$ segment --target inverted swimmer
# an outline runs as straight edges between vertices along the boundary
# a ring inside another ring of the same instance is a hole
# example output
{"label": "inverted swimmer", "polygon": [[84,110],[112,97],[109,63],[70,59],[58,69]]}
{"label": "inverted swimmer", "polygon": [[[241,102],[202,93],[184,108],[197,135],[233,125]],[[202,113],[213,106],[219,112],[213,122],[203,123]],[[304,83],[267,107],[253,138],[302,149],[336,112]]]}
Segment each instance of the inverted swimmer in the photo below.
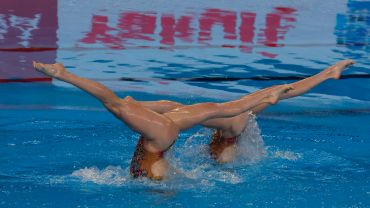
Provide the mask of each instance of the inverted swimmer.
{"label": "inverted swimmer", "polygon": [[233,101],[222,103],[201,103],[185,106],[176,102],[166,101],[151,102],[153,101],[143,102],[137,101],[128,96],[123,99],[121,99],[110,90],[101,84],[91,80],[79,77],[67,71],[62,64],[46,64],[34,62],[33,65],[39,71],[51,77],[70,83],[92,95],[102,102],[105,107],[115,116],[141,135],[137,144],[136,149],[131,162],[130,171],[133,177],[147,177],[151,179],[162,179],[167,176],[169,166],[164,157],[164,153],[173,145],[177,138],[180,131],[190,128],[195,125],[199,124],[217,129],[210,145],[210,152],[213,158],[220,162],[226,162],[233,159],[233,148],[236,144],[236,137],[239,136],[245,127],[245,121],[248,116],[248,111],[258,112],[272,104],[276,104],[279,100],[284,99],[302,94],[323,81],[331,78],[338,79],[343,70],[354,62],[350,60],[346,60],[340,62],[316,75],[289,85],[279,85],[264,89],[242,97]]}

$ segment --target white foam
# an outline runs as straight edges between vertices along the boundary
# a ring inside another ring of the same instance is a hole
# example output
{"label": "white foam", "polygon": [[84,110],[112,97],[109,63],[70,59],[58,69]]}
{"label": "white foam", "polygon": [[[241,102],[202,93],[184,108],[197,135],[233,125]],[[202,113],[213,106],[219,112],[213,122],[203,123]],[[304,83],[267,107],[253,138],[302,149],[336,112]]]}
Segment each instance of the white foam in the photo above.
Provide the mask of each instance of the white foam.
{"label": "white foam", "polygon": [[293,152],[291,151],[285,151],[277,150],[273,152],[271,152],[271,153],[273,158],[277,158],[293,161],[295,161],[301,158],[302,156],[302,154]]}
{"label": "white foam", "polygon": [[196,182],[196,184],[200,183],[203,184],[203,188],[210,188],[214,186],[214,182],[217,181],[230,184],[238,184],[244,182],[244,180],[242,176],[241,176],[236,172],[232,170],[218,168],[209,163],[206,163],[204,164],[197,165],[193,168],[187,169],[190,167],[187,167],[186,171],[184,168],[178,169],[177,170],[177,174],[180,173],[180,178],[181,176],[184,178],[190,179]]}
{"label": "white foam", "polygon": [[85,182],[93,182],[97,184],[114,185],[121,185],[125,183],[128,179],[128,177],[125,171],[119,166],[109,166],[104,169],[101,170],[96,167],[92,167],[88,168],[86,167],[82,169],[74,171],[71,175],[80,179]]}
{"label": "white foam", "polygon": [[38,140],[29,140],[31,141],[26,141],[21,144],[28,145],[36,145],[42,143]]}

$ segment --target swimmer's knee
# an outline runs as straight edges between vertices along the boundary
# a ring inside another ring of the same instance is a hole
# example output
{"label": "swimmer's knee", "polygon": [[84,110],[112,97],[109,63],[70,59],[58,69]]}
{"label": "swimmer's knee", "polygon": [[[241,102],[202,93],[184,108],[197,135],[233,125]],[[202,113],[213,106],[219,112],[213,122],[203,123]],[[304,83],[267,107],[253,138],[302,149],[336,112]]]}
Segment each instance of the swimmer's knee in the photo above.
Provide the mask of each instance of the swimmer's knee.
{"label": "swimmer's knee", "polygon": [[180,131],[179,130],[178,125],[175,124],[172,120],[168,119],[167,121],[167,119],[162,121],[159,127],[158,125],[157,128],[158,130],[153,131],[150,136],[151,136],[153,140],[154,140],[160,144],[162,144],[159,146],[166,146],[173,143],[177,138]]}
{"label": "swimmer's knee", "polygon": [[169,119],[169,120],[165,122],[163,128],[164,126],[163,130],[164,128],[163,134],[167,141],[168,140],[172,140],[178,137],[179,131],[180,133],[179,128],[173,121]]}
{"label": "swimmer's knee", "polygon": [[236,146],[234,145],[229,147],[228,147],[223,150],[223,151],[216,160],[219,163],[223,164],[225,163],[229,163],[235,160],[236,154]]}
{"label": "swimmer's knee", "polygon": [[125,98],[121,99],[117,102],[116,101],[113,105],[119,109],[123,109],[128,105],[133,103],[136,101],[130,96],[126,96]]}
{"label": "swimmer's knee", "polygon": [[230,127],[231,133],[235,136],[239,136],[244,130],[248,124],[247,121],[249,117],[249,112],[246,112],[238,116],[232,118],[231,123],[230,121],[231,129]]}
{"label": "swimmer's knee", "polygon": [[104,102],[103,103],[104,106],[110,111],[115,114],[119,114],[120,111],[128,104],[134,102],[134,99],[132,97],[128,96],[127,96],[123,99],[117,99],[111,100]]}
{"label": "swimmer's knee", "polygon": [[168,172],[169,166],[169,164],[163,159],[157,161],[151,166],[151,170],[153,177],[152,175],[152,179],[159,180],[161,180],[166,177]]}

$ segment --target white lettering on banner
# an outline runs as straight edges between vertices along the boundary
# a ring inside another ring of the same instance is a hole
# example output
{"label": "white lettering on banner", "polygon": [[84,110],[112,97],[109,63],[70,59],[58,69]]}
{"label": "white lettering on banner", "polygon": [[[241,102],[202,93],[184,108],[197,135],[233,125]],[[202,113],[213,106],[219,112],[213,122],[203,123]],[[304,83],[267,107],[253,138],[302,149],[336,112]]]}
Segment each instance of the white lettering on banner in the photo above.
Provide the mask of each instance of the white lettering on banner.
{"label": "white lettering on banner", "polygon": [[27,48],[29,45],[29,40],[32,39],[32,34],[30,33],[34,30],[39,28],[38,26],[41,18],[41,14],[35,14],[33,18],[21,17],[13,15],[10,15],[9,19],[10,23],[10,26],[18,29],[21,30],[21,34],[22,35],[16,36],[23,40],[18,43]]}
{"label": "white lettering on banner", "polygon": [[5,20],[5,16],[1,14],[0,15],[0,39],[4,39],[4,34],[6,34],[8,30],[9,26],[7,24]]}

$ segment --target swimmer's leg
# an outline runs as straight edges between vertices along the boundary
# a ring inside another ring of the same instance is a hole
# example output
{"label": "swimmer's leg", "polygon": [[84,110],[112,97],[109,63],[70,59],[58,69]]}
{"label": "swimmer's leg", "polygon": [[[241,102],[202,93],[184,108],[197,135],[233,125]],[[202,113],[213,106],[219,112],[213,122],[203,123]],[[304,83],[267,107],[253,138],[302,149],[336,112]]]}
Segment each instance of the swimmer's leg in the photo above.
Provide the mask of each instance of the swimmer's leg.
{"label": "swimmer's leg", "polygon": [[[317,74],[307,78],[290,84],[293,89],[285,93],[280,96],[280,100],[295,97],[303,94],[319,84],[329,79],[338,79],[340,76],[342,71],[354,63],[352,60],[343,60],[329,67]],[[210,119],[205,122],[201,124],[207,127],[221,129],[221,134],[225,137],[231,137],[238,136],[244,130],[245,126],[243,126],[248,118],[249,113],[247,112],[242,114],[231,118]],[[272,104],[266,103],[262,103],[251,109],[252,113],[256,113],[260,112]]]}
{"label": "swimmer's leg", "polygon": [[161,100],[159,101],[136,101],[143,106],[152,110],[158,113],[162,114],[180,107],[186,106],[182,104],[177,102],[166,100]]}
{"label": "swimmer's leg", "polygon": [[[321,83],[329,79],[339,79],[341,75],[342,71],[344,71],[346,68],[355,63],[354,61],[349,59],[350,60],[345,60],[338,62],[335,64],[325,69],[319,73],[310,77],[304,79],[290,84],[291,85],[293,89],[288,92],[284,94],[280,97],[280,100],[286,99],[298,96],[303,94],[310,90]],[[252,113],[256,113],[260,112],[269,106],[268,102],[263,104],[259,105],[252,109]]]}
{"label": "swimmer's leg", "polygon": [[33,65],[36,70],[41,72],[49,76],[57,79],[71,84],[85,91],[99,100],[109,109],[109,105],[113,105],[115,103],[119,103],[120,99],[115,93],[103,85],[97,82],[84,78],[75,75],[71,73],[64,68],[63,64],[59,63],[51,64],[46,64],[35,62],[33,62]]}
{"label": "swimmer's leg", "polygon": [[294,89],[290,91],[282,96],[281,99],[285,99],[301,95],[308,91],[319,84],[329,79],[339,79],[341,75],[342,71],[344,71],[349,66],[354,64],[354,60],[343,60],[329,67],[317,74],[302,80],[292,83],[291,84],[293,88]]}
{"label": "swimmer's leg", "polygon": [[[200,124],[203,126],[209,128],[216,128],[220,130],[223,137],[230,138],[239,135],[244,130],[246,121],[250,112],[245,112],[241,114],[234,117],[226,118],[220,118],[210,119],[205,121]],[[140,104],[158,113],[162,114],[175,109],[186,106],[180,103],[167,100],[161,100],[159,101],[136,101]]]}
{"label": "swimmer's leg", "polygon": [[[191,114],[192,117],[197,117],[201,118],[204,116],[203,113],[206,114],[211,113],[207,107],[217,104],[214,103],[201,104],[197,104],[193,106],[186,106],[180,103],[175,102],[166,100],[160,101],[136,101],[145,107],[150,109],[156,112],[165,114],[167,111],[173,111],[168,114],[178,114],[179,111],[193,109],[198,108],[199,110],[203,106],[207,105],[205,112],[204,109],[195,116]],[[203,121],[200,124],[206,127],[215,128],[228,129],[232,126],[234,131],[237,124],[245,123],[245,119],[246,119],[249,112],[242,112],[234,117],[230,117],[230,115],[224,116],[229,118],[217,118]],[[239,100],[245,100],[247,97],[252,100],[258,102],[258,100],[254,100],[253,99],[253,96],[258,97],[265,96],[269,93],[273,92],[272,87],[268,89],[261,90],[252,94],[244,97]],[[274,96],[268,95],[268,103],[276,103],[277,99],[279,99]],[[240,101],[232,101],[233,102],[224,103],[225,107],[229,105],[235,107],[234,103]],[[283,87],[289,88],[289,86],[276,86],[275,89],[280,88],[285,88]],[[253,103],[249,103],[247,104],[253,105]],[[248,106],[242,106],[245,108]],[[186,111],[185,114],[189,114]],[[218,104],[220,106],[223,104]],[[221,116],[217,115],[220,117],[225,117]],[[230,111],[233,109],[229,109]]]}
{"label": "swimmer's leg", "polygon": [[[241,134],[240,133],[244,130],[246,121],[250,112],[245,112],[241,114],[234,117],[209,119],[201,123],[202,126],[209,128],[216,128],[220,130],[223,137],[227,137],[227,138],[236,136]],[[145,107],[162,114],[175,109],[186,106],[180,103],[167,100],[162,100],[158,101],[136,101]]]}
{"label": "swimmer's leg", "polygon": [[71,84],[83,90],[96,98],[103,103],[104,106],[114,115],[119,119],[127,124],[130,128],[144,136],[145,139],[152,141],[153,146],[151,146],[153,152],[164,150],[170,146],[177,137],[178,133],[178,129],[171,120],[167,117],[157,113],[141,105],[132,98],[128,97],[121,99],[112,91],[100,83],[80,77],[69,72],[64,68],[62,64],[43,64],[34,62],[34,67],[39,71],[49,76]]}
{"label": "swimmer's leg", "polygon": [[209,119],[217,118],[232,117],[241,114],[262,103],[266,103],[275,104],[279,100],[281,95],[287,92],[292,89],[290,85],[281,85],[279,86],[272,87],[266,90],[262,90],[248,95],[236,100],[230,102],[220,103],[203,103],[177,108],[169,112],[162,114],[164,115],[172,120],[179,128],[179,130],[187,129],[193,126],[201,123]]}
{"label": "swimmer's leg", "polygon": [[[246,123],[250,115],[251,111],[247,111],[237,116],[236,116],[228,118],[222,118],[210,119],[202,123],[201,125],[205,127],[212,128],[220,130],[221,137],[228,138],[239,136],[246,127]],[[264,105],[262,104],[261,104],[257,106]],[[265,104],[268,105],[270,104]]]}

